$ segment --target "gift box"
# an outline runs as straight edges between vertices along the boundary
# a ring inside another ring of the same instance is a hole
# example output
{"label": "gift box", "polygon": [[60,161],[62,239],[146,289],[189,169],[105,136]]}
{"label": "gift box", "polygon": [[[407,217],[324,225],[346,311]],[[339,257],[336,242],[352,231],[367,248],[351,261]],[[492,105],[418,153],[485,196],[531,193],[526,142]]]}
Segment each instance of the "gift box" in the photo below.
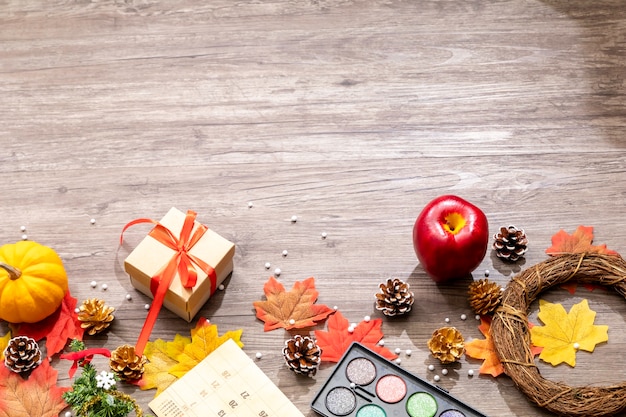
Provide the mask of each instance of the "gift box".
{"label": "gift box", "polygon": [[[192,261],[188,263],[196,271],[197,280],[193,288],[185,288],[177,269],[172,270],[173,277],[165,294],[163,305],[168,309],[187,321],[190,322],[207,301],[218,286],[232,273],[235,248],[234,244],[210,229],[193,220],[193,227],[189,235],[193,237],[200,227],[199,237],[185,253]],[[173,207],[159,222],[160,226],[155,227],[136,247],[127,257],[124,263],[125,271],[129,274],[132,285],[141,292],[152,297],[158,284],[155,277],[162,273],[168,263],[177,261],[178,252],[159,239],[158,234],[153,233],[158,227],[162,232],[164,227],[175,239],[181,239],[183,227],[189,216]],[[201,264],[208,264],[211,275],[201,268]]]}

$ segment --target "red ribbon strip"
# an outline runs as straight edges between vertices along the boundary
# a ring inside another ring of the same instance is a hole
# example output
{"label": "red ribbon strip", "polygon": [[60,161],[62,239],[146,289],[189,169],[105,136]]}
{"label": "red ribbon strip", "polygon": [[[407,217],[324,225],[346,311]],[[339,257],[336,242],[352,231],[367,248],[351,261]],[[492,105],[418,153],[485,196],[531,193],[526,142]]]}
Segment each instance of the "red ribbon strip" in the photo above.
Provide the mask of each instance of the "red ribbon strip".
{"label": "red ribbon strip", "polygon": [[107,357],[111,357],[111,353],[108,349],[104,348],[93,348],[89,349],[83,350],[82,351],[66,353],[59,356],[62,359],[72,360],[73,363],[68,372],[70,378],[72,378],[77,370],[79,361],[83,361],[84,364],[90,363],[96,353]]}
{"label": "red ribbon strip", "polygon": [[151,223],[156,225],[149,233],[149,235],[175,252],[171,259],[151,278],[150,288],[154,298],[135,347],[135,354],[141,356],[157,319],[167,291],[177,272],[184,288],[193,288],[197,283],[197,273],[193,263],[209,276],[211,287],[210,292],[211,296],[215,292],[217,285],[217,277],[214,269],[201,259],[189,253],[190,249],[197,243],[208,228],[200,223],[192,235],[196,215],[194,211],[188,210],[178,239],[167,227],[154,220],[145,218],[135,219],[124,226],[120,239],[120,245],[123,240],[123,234],[131,226],[142,223]]}

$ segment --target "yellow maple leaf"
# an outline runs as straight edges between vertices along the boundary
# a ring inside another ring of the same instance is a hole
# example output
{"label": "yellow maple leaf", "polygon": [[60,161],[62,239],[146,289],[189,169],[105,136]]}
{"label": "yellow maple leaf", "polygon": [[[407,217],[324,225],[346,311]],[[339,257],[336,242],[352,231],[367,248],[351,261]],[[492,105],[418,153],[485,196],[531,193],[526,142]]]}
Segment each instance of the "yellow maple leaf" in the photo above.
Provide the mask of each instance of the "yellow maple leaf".
{"label": "yellow maple leaf", "polygon": [[0,361],[4,361],[4,351],[7,346],[9,341],[11,338],[11,332],[9,331],[4,336],[0,337]]}
{"label": "yellow maple leaf", "polygon": [[191,330],[191,343],[186,344],[182,353],[177,358],[178,363],[174,365],[169,369],[169,373],[177,378],[181,377],[185,374],[228,339],[233,339],[239,347],[243,347],[243,343],[240,341],[242,330],[228,331],[221,336],[218,335],[217,326],[209,323],[206,319],[201,319],[195,329]]}
{"label": "yellow maple leaf", "polygon": [[217,327],[204,318],[200,318],[195,328],[191,330],[191,338],[177,334],[172,341],[166,341],[159,339],[154,342],[148,342],[144,350],[144,354],[149,362],[145,365],[142,377],[138,384],[142,390],[157,389],[155,396],[157,396],[173,383],[196,365],[210,353],[227,340],[232,338],[238,346],[243,347],[241,340],[242,330],[228,331],[219,337]]}
{"label": "yellow maple leaf", "polygon": [[576,350],[581,349],[592,353],[596,344],[608,341],[608,325],[593,325],[596,313],[589,308],[587,300],[585,299],[573,306],[568,314],[562,305],[548,302],[544,300],[539,300],[540,310],[537,317],[546,325],[542,326],[535,326],[530,330],[532,343],[543,348],[539,358],[555,366],[563,362],[575,367]]}
{"label": "yellow maple leaf", "polygon": [[177,378],[169,373],[169,370],[178,363],[177,357],[184,351],[184,347],[191,342],[190,338],[184,337],[177,334],[173,341],[167,342],[161,339],[159,339],[154,342],[148,342],[144,350],[144,354],[150,362],[145,365],[143,375],[138,384],[141,390],[157,389],[155,396],[157,396],[174,382]]}

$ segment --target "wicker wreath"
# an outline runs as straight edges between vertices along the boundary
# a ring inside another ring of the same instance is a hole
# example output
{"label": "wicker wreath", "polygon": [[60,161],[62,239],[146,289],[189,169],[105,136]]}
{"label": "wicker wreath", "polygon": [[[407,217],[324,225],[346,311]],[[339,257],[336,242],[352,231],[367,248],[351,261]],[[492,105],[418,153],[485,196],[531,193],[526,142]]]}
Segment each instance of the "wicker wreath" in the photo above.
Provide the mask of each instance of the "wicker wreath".
{"label": "wicker wreath", "polygon": [[537,405],[562,416],[606,416],[613,415],[626,408],[626,382],[604,387],[590,386],[580,386],[574,387],[544,379],[541,375],[534,361],[534,357],[530,349],[530,334],[527,315],[530,305],[542,291],[557,285],[573,280],[583,283],[598,284],[612,288],[626,298],[626,261],[619,256],[586,253],[561,255],[542,262],[513,277],[503,293],[502,303],[494,315],[491,327],[491,334],[497,354],[503,365],[505,372],[524,393]]}

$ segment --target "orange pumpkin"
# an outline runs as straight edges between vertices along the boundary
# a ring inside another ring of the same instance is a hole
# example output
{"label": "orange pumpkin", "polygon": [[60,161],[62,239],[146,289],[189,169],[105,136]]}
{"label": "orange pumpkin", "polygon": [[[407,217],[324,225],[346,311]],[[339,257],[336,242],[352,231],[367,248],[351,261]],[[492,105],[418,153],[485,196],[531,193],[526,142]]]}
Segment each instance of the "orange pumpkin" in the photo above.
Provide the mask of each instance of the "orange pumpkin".
{"label": "orange pumpkin", "polygon": [[61,304],[68,289],[68,278],[61,259],[53,249],[32,241],[20,241],[14,244],[7,244],[0,247],[0,319],[12,323],[34,323],[40,321],[54,313]]}

